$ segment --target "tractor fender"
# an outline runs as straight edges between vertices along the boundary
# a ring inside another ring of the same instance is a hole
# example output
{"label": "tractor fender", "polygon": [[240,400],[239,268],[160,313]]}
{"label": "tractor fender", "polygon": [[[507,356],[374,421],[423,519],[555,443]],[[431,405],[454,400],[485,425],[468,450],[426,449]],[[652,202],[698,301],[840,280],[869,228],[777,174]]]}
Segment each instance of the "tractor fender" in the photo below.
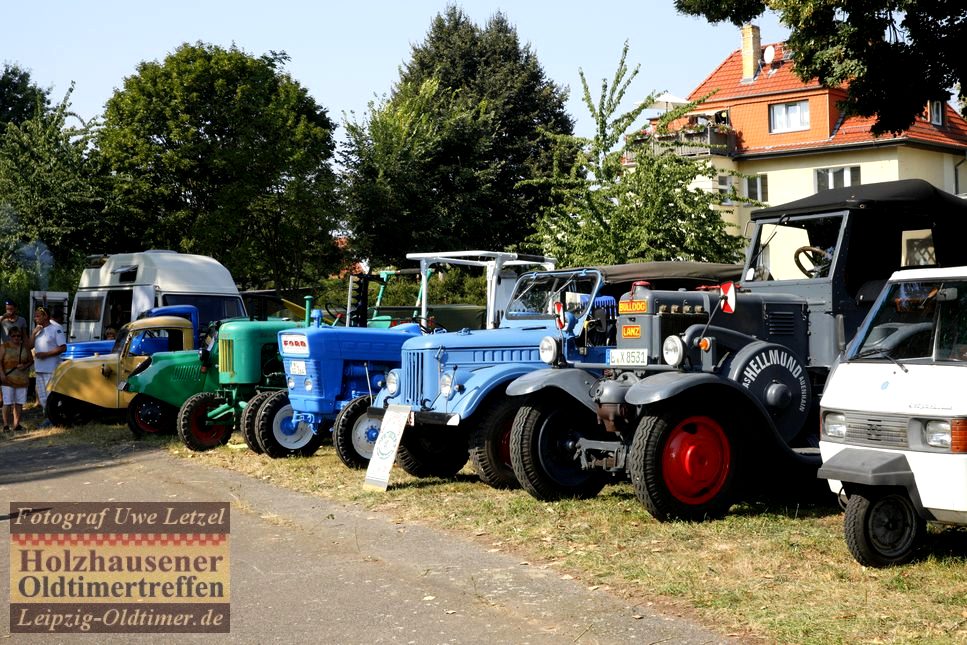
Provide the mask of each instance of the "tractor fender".
{"label": "tractor fender", "polygon": [[919,495],[914,475],[904,454],[854,448],[845,448],[824,462],[816,475],[821,478],[841,481],[848,494],[857,487],[876,486],[886,486],[903,488],[919,514],[925,518],[930,519],[930,515],[924,508]]}
{"label": "tractor fender", "polygon": [[531,394],[547,388],[554,388],[562,390],[597,414],[597,405],[592,398],[591,390],[599,377],[582,369],[574,368],[559,369],[555,368],[547,368],[534,371],[524,375],[511,382],[508,386],[506,392],[510,396],[517,396]]}
{"label": "tractor fender", "polygon": [[[728,406],[734,410],[745,409],[744,426],[755,432],[757,436],[770,451],[774,449],[787,458],[797,463],[818,466],[813,458],[799,454],[791,448],[783,438],[767,409],[760,400],[744,387],[732,380],[715,374],[703,372],[662,372],[643,379],[629,388],[625,397],[625,402],[637,406],[655,405],[678,398],[698,389],[705,391],[697,396],[705,396],[712,388],[722,392],[724,400],[733,402]],[[758,419],[759,423],[754,422],[753,416]]]}
{"label": "tractor fender", "polygon": [[463,391],[454,394],[449,401],[445,401],[443,406],[437,403],[436,407],[439,412],[441,407],[446,407],[446,412],[458,414],[461,419],[466,419],[474,413],[479,405],[493,393],[497,392],[503,394],[507,385],[516,379],[531,372],[533,368],[529,366],[516,364],[498,364],[481,369],[475,370],[465,379],[460,378],[460,370],[458,370],[458,383],[463,387]]}

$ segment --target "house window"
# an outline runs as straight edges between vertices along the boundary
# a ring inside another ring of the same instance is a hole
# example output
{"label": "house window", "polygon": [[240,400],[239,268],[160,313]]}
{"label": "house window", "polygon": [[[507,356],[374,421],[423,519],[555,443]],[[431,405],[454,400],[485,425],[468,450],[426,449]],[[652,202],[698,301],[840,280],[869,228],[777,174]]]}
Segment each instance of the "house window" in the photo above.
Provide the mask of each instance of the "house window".
{"label": "house window", "polygon": [[768,202],[768,188],[767,175],[762,174],[746,178],[747,198],[762,202]]}
{"label": "house window", "polygon": [[859,165],[850,167],[828,168],[816,170],[816,184],[817,192],[821,192],[829,189],[860,185],[861,181],[861,174]]}
{"label": "house window", "polygon": [[930,122],[935,125],[943,125],[944,106],[943,101],[930,101],[929,105],[930,117]]}
{"label": "house window", "polygon": [[809,111],[809,104],[808,100],[804,100],[792,103],[769,105],[770,132],[775,133],[794,131],[806,130],[810,128]]}
{"label": "house window", "polygon": [[733,181],[733,177],[729,175],[719,175],[717,179],[717,190],[721,198],[721,204],[726,205],[731,205],[732,203],[730,198]]}

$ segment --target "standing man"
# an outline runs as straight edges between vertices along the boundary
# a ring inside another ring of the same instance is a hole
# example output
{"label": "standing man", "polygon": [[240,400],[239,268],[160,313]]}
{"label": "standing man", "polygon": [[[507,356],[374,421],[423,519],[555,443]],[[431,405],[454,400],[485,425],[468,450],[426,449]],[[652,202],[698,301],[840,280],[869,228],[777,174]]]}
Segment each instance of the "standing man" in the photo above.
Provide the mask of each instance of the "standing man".
{"label": "standing man", "polygon": [[[40,404],[46,416],[47,390],[47,385],[63,354],[66,350],[66,335],[60,324],[50,319],[49,312],[43,307],[37,307],[34,316],[36,325],[32,332],[30,346],[34,352],[34,365],[36,377],[36,388]],[[45,419],[38,427],[47,427],[51,425],[49,419]]]}
{"label": "standing man", "polygon": [[26,337],[28,330],[27,323],[23,317],[19,315],[15,302],[10,299],[6,299],[4,304],[5,306],[5,313],[0,319],[0,343],[5,343],[9,340],[9,336],[12,329],[19,328]]}

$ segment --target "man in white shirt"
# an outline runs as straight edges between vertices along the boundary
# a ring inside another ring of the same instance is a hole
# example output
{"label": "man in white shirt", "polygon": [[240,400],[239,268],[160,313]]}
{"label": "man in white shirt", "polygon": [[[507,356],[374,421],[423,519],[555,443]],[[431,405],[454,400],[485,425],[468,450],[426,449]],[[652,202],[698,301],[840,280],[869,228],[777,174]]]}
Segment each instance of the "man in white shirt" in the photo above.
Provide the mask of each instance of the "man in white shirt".
{"label": "man in white shirt", "polygon": [[[60,324],[50,318],[49,312],[43,307],[37,307],[34,318],[36,324],[30,336],[30,346],[34,352],[34,368],[36,376],[36,389],[39,401],[46,415],[47,387],[54,371],[61,360],[61,356],[66,350],[66,335]],[[47,427],[51,425],[49,420],[45,419],[39,427]]]}

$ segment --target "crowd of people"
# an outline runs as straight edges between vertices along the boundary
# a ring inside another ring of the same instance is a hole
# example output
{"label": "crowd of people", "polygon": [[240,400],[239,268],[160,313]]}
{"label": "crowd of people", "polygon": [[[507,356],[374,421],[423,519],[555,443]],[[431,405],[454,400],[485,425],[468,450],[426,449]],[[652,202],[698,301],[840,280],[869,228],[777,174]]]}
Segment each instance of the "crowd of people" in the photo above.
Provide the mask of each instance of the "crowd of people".
{"label": "crowd of people", "polygon": [[16,303],[9,299],[4,302],[5,311],[0,320],[0,393],[2,397],[2,411],[3,433],[23,432],[23,409],[27,402],[31,370],[34,374],[38,405],[44,413],[44,419],[37,427],[47,427],[51,425],[46,417],[47,385],[67,347],[66,335],[61,325],[50,317],[50,312],[44,307],[37,307],[34,313],[34,326],[29,330],[26,320],[19,315]]}

